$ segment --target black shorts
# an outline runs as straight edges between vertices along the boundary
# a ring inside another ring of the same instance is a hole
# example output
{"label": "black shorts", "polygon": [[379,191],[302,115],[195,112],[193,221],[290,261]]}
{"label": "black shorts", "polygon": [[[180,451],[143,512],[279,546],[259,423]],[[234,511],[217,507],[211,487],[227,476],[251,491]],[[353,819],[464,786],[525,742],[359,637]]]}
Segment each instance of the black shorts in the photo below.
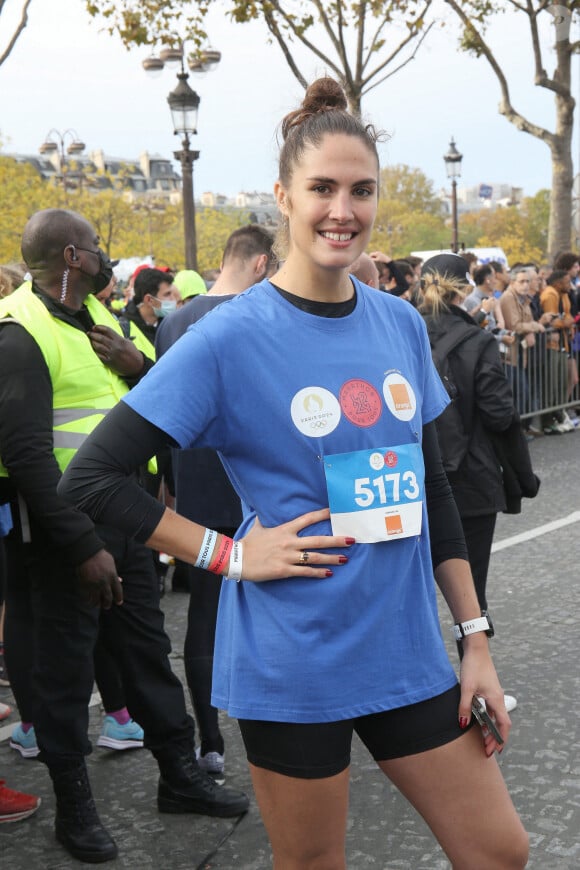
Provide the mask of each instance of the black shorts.
{"label": "black shorts", "polygon": [[335,776],[350,765],[352,735],[355,731],[376,761],[383,761],[422,752],[449,743],[466,732],[458,726],[458,709],[461,689],[457,686],[431,699],[396,709],[342,721],[310,724],[276,722],[242,719],[239,723],[249,762],[258,767],[296,778],[315,779]]}

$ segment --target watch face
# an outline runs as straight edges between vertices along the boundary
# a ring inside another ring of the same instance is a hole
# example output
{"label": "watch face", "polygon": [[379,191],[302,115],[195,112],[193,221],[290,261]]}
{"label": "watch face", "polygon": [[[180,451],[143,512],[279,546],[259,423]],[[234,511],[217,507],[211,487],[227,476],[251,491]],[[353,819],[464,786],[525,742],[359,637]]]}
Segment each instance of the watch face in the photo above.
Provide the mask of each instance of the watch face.
{"label": "watch face", "polygon": [[495,635],[495,631],[493,623],[488,611],[486,610],[482,610],[481,615],[486,618],[487,618],[489,627],[486,632],[487,636],[491,638]]}

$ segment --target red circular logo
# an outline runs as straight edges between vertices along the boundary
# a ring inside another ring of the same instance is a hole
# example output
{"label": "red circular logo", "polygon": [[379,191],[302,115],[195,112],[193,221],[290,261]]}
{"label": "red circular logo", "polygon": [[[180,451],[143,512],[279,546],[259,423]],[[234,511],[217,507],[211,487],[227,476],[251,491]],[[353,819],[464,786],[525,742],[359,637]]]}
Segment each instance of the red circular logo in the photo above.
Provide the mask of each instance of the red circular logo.
{"label": "red circular logo", "polygon": [[398,462],[398,458],[397,454],[392,451],[388,451],[384,457],[385,463],[390,469],[396,466]]}
{"label": "red circular logo", "polygon": [[343,412],[350,422],[361,427],[370,427],[377,422],[382,412],[382,403],[378,391],[368,382],[358,379],[352,379],[343,384],[339,396],[340,405]]}

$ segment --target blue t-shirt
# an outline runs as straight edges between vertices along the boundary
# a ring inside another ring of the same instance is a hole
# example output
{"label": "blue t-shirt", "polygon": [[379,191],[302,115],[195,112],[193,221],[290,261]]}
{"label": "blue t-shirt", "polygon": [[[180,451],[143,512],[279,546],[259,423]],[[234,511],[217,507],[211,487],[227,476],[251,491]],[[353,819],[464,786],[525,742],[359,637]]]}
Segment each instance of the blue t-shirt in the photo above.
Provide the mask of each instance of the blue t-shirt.
{"label": "blue t-shirt", "polygon": [[[442,413],[448,398],[434,368],[423,320],[408,303],[355,282],[358,303],[352,313],[342,318],[323,318],[295,308],[265,280],[207,315],[171,348],[125,400],[134,410],[172,436],[182,446],[217,448],[245,510],[238,537],[243,537],[257,515],[264,526],[277,526],[306,512],[329,506],[325,470],[334,455],[362,451],[390,458],[395,446],[420,444],[422,426]],[[317,722],[341,720],[419,702],[447,690],[457,682],[441,638],[430,554],[426,512],[423,500],[423,526],[419,535],[347,548],[349,563],[336,568],[332,577],[322,580],[291,578],[260,583],[222,583],[214,658],[213,703],[236,717],[295,722]],[[331,534],[329,521],[301,534]]]}

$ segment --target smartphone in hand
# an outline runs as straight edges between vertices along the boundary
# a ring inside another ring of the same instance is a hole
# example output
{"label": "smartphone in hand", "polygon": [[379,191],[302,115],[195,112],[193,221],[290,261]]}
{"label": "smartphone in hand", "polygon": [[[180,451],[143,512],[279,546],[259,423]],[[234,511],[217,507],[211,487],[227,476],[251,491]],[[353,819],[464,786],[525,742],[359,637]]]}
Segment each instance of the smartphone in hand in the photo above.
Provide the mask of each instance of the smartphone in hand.
{"label": "smartphone in hand", "polygon": [[482,701],[476,696],[474,696],[472,702],[472,712],[480,726],[487,729],[496,741],[499,744],[503,744],[504,740],[499,731],[495,723],[487,711]]}

